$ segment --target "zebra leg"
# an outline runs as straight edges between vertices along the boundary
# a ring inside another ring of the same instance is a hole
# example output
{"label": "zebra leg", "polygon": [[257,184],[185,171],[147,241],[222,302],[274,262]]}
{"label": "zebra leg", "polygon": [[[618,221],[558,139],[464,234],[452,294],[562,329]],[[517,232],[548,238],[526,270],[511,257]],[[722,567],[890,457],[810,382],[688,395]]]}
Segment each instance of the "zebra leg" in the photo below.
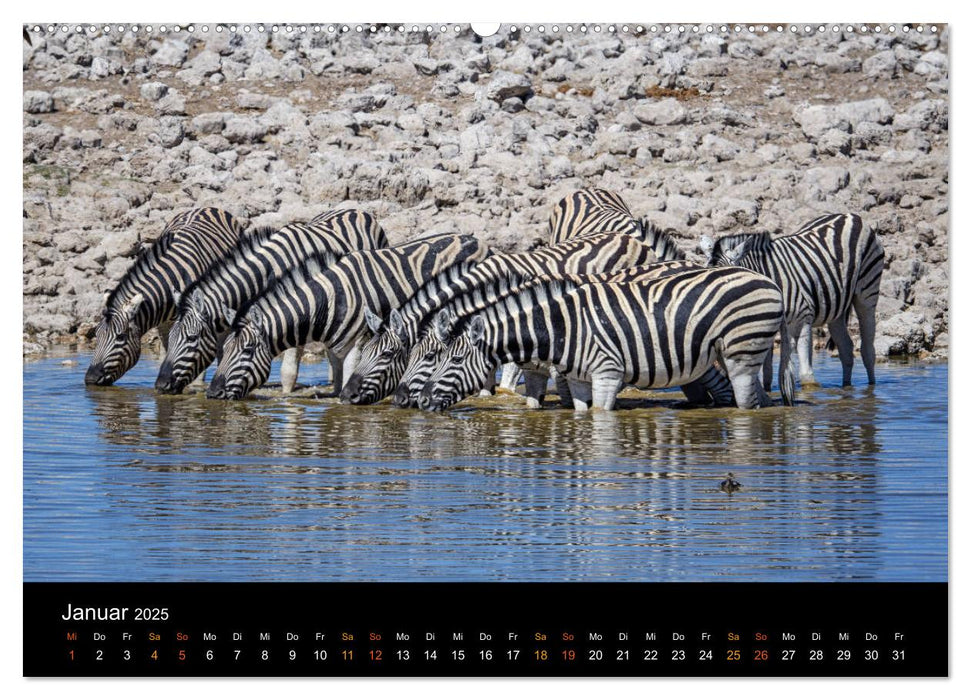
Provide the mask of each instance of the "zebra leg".
{"label": "zebra leg", "polygon": [[579,411],[587,411],[591,405],[593,397],[591,383],[570,378],[568,382],[573,404],[574,410]]}
{"label": "zebra leg", "polygon": [[761,357],[757,362],[753,362],[751,356],[742,355],[738,358],[724,358],[725,365],[734,391],[737,407],[748,409],[767,405],[771,403],[765,393],[760,380],[760,372],[762,365]]}
{"label": "zebra leg", "polygon": [[555,368],[550,366],[550,375],[554,380],[561,407],[568,408],[573,405],[572,397],[569,382],[566,377]]}
{"label": "zebra leg", "polygon": [[514,363],[507,363],[502,366],[502,372],[500,384],[500,389],[512,393],[516,393],[516,387],[522,375],[522,371],[518,365]]}
{"label": "zebra leg", "polygon": [[288,349],[284,352],[281,369],[281,384],[283,393],[291,393],[296,386],[299,369],[300,361],[303,354],[303,346]]}
{"label": "zebra leg", "polygon": [[342,360],[329,349],[326,350],[330,371],[330,384],[334,387],[336,392],[339,392],[343,384],[343,371]]}
{"label": "zebra leg", "polygon": [[[342,361],[342,377],[346,376],[350,377],[354,372],[359,361],[361,350],[360,345],[355,344],[344,357]],[[340,387],[335,386],[335,390],[339,393]]]}
{"label": "zebra leg", "polygon": [[875,384],[875,352],[874,343],[876,320],[875,322],[876,300],[874,296],[872,303],[857,296],[854,300],[854,308],[858,319],[861,336],[861,354],[867,373],[869,385]]}
{"label": "zebra leg", "polygon": [[496,381],[495,380],[495,372],[493,371],[489,376],[486,383],[480,391],[478,396],[492,396],[495,392]]}
{"label": "zebra leg", "polygon": [[525,393],[527,406],[531,409],[537,409],[541,408],[547,390],[549,379],[549,372],[544,368],[541,370],[528,370],[524,371],[525,383]]}
{"label": "zebra leg", "polygon": [[814,385],[818,384],[815,379],[812,364],[812,325],[810,321],[804,321],[799,329],[797,336],[797,348],[799,359],[800,379],[801,385]]}
{"label": "zebra leg", "polygon": [[592,379],[593,407],[608,410],[613,410],[617,395],[623,387],[624,381],[623,371],[612,369],[608,370],[599,370],[593,374]]}
{"label": "zebra leg", "polygon": [[847,328],[845,319],[832,320],[828,325],[828,328],[832,339],[836,345],[841,363],[843,375],[842,380],[842,386],[846,387],[852,385],[853,351],[853,343]]}
{"label": "zebra leg", "polygon": [[[712,366],[697,380],[681,387],[686,396],[692,403],[707,404],[712,403],[717,407],[735,406],[735,402],[731,381],[717,367]],[[701,400],[694,400],[691,396],[699,396]]]}
{"label": "zebra leg", "polygon": [[706,405],[711,403],[711,398],[706,388],[700,380],[696,380],[680,387],[689,403],[700,405]]}
{"label": "zebra leg", "polygon": [[770,346],[770,347],[763,365],[763,387],[766,392],[771,391],[772,385],[772,367],[774,347]]}

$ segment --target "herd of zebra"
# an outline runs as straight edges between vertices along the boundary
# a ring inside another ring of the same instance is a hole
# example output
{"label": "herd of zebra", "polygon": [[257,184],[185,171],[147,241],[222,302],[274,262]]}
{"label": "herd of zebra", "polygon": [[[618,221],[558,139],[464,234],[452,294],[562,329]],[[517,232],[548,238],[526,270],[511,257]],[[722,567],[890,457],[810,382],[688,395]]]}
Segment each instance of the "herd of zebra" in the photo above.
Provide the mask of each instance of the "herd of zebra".
{"label": "herd of zebra", "polygon": [[851,306],[859,322],[862,360],[873,384],[875,314],[885,253],[878,239],[856,214],[822,215],[789,235],[741,234],[699,241],[708,264],[692,264],[668,233],[633,215],[620,196],[602,189],[583,189],[554,205],[548,244],[523,253],[494,253],[473,235],[431,235],[392,248],[374,216],[356,209],[330,210],[309,222],[245,232],[231,214],[215,208],[200,208],[178,215],[106,296],[86,384],[111,385],[138,361],[143,334],[157,327],[166,353],[154,388],[161,393],[178,393],[201,379],[214,360],[219,361],[205,396],[216,399],[241,399],[268,379],[273,359],[282,353],[281,381],[284,393],[294,390],[303,346],[315,340],[327,347],[334,386],[344,404],[370,404],[391,396],[395,406],[442,411],[475,392],[495,391],[497,369],[502,366],[501,387],[513,391],[522,376],[528,406],[541,407],[552,375],[563,406],[612,409],[619,391],[629,384],[641,388],[681,387],[690,403],[747,408],[771,405],[773,344],[780,337],[778,382],[784,404],[794,403],[795,385],[791,337],[795,338],[801,382],[812,383],[812,328],[827,325],[843,366],[843,385],[851,383],[853,344],[846,327]]}

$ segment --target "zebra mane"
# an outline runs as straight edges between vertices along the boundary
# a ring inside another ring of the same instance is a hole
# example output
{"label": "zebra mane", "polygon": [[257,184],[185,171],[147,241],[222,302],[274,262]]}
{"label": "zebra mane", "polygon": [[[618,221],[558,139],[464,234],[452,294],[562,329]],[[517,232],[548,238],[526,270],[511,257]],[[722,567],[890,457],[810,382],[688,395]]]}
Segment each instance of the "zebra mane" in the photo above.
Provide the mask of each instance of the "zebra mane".
{"label": "zebra mane", "polygon": [[286,294],[287,290],[296,286],[302,281],[307,280],[319,274],[327,268],[330,261],[327,254],[315,252],[299,266],[291,269],[284,274],[271,280],[258,294],[241,305],[234,319],[232,327],[233,331],[239,330],[244,319],[251,309],[257,307],[266,299],[279,294]]}
{"label": "zebra mane", "polygon": [[249,233],[239,238],[235,249],[220,259],[199,278],[186,287],[182,292],[177,309],[180,315],[186,311],[190,303],[190,296],[200,287],[224,272],[229,268],[236,266],[239,262],[266,245],[272,236],[277,233],[277,229],[270,226],[261,226],[254,229]]}
{"label": "zebra mane", "polygon": [[771,243],[773,239],[768,232],[760,232],[758,233],[752,233],[730,234],[717,239],[713,250],[713,254],[730,250],[744,242],[749,243],[748,250],[762,250],[768,247]]}
{"label": "zebra mane", "polygon": [[640,240],[653,249],[659,261],[686,260],[686,254],[671,234],[673,233],[673,229],[667,229],[663,230],[651,222],[645,216],[638,221],[641,233]]}
{"label": "zebra mane", "polygon": [[114,311],[120,300],[129,293],[139,277],[144,274],[146,270],[156,264],[160,257],[164,255],[172,245],[176,228],[170,223],[157,240],[148,247],[139,252],[135,262],[131,265],[117,285],[111,291],[105,301],[105,309]]}

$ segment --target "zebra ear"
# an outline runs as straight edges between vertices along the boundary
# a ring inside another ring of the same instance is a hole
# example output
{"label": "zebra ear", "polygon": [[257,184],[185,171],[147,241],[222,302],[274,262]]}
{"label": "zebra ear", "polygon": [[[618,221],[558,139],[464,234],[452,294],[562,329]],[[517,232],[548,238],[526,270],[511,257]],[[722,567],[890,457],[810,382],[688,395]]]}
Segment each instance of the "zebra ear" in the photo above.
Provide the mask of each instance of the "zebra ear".
{"label": "zebra ear", "polygon": [[726,259],[732,264],[736,263],[744,256],[747,251],[749,242],[748,240],[743,240],[743,241],[731,249],[726,254]]}
{"label": "zebra ear", "polygon": [[182,296],[181,292],[172,286],[171,291],[174,305],[177,306],[181,303]]}
{"label": "zebra ear", "polygon": [[236,310],[231,308],[223,303],[221,306],[222,313],[224,322],[231,327],[234,322],[236,314]]}
{"label": "zebra ear", "polygon": [[477,315],[472,318],[468,327],[467,332],[470,342],[474,344],[478,343],[484,337],[485,327],[484,320],[481,315]]}
{"label": "zebra ear", "polygon": [[400,312],[396,309],[391,311],[389,319],[391,330],[396,334],[403,337],[404,333],[404,322]]}
{"label": "zebra ear", "polygon": [[261,333],[265,334],[267,326],[266,318],[262,312],[257,308],[251,308],[247,314],[250,324]]}
{"label": "zebra ear", "polygon": [[384,324],[382,319],[368,308],[366,306],[364,309],[365,320],[368,327],[372,333],[376,334],[380,333]]}
{"label": "zebra ear", "polygon": [[715,241],[711,237],[707,236],[702,236],[699,242],[699,246],[701,250],[705,255],[710,257],[714,249]]}
{"label": "zebra ear", "polygon": [[447,309],[442,309],[436,314],[434,322],[434,331],[439,341],[443,344],[449,344],[451,340],[451,315]]}
{"label": "zebra ear", "polygon": [[122,310],[129,320],[132,320],[135,316],[144,299],[143,295],[141,293],[137,293],[124,305]]}

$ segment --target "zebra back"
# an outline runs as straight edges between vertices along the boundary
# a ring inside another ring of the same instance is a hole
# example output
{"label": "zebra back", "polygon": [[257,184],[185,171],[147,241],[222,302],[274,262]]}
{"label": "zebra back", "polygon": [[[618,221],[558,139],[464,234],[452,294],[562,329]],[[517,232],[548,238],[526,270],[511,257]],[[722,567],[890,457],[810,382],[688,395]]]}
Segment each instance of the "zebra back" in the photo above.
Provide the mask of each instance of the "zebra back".
{"label": "zebra back", "polygon": [[585,188],[563,198],[555,205],[549,221],[550,237],[550,246],[572,238],[595,232],[608,232],[625,233],[637,236],[639,232],[639,226],[628,206],[618,194],[601,188]]}
{"label": "zebra back", "polygon": [[327,269],[318,257],[308,260],[308,264],[276,279],[259,295],[240,308],[233,325],[234,331],[253,309],[270,321],[268,337],[273,354],[314,340],[323,342],[339,355],[357,340],[365,329],[364,309],[368,308],[383,317],[404,303],[428,281],[451,266],[478,262],[488,254],[488,248],[471,235],[443,235],[421,239],[395,247],[349,254]]}
{"label": "zebra back", "polygon": [[347,208],[327,211],[314,218],[308,224],[315,224],[317,229],[332,232],[333,240],[343,242],[348,246],[344,252],[348,252],[389,247],[387,236],[375,217],[371,213],[356,209]]}

